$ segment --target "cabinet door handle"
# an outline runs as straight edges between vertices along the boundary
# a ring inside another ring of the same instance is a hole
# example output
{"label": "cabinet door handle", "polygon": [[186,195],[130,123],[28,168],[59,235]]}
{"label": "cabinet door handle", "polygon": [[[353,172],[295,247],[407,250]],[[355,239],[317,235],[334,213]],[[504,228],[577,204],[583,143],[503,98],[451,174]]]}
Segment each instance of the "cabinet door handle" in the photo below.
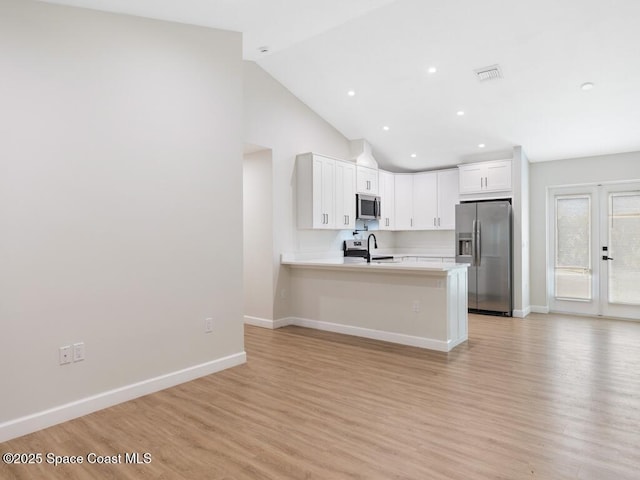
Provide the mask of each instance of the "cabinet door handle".
{"label": "cabinet door handle", "polygon": [[433,222],[434,227],[437,226],[437,222],[436,217],[434,217]]}
{"label": "cabinet door handle", "polygon": [[438,219],[438,228],[441,224],[441,220],[439,216]]}
{"label": "cabinet door handle", "polygon": [[413,227],[413,220],[411,217],[410,222],[410,226]]}

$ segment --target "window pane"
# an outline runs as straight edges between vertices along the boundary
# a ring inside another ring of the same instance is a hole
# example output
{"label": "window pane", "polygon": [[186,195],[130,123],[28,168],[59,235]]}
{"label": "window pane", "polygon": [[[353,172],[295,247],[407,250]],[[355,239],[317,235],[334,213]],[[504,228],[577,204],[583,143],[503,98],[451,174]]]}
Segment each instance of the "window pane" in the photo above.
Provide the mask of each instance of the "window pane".
{"label": "window pane", "polygon": [[609,302],[614,303],[640,304],[640,191],[631,193],[620,193],[610,194],[609,201],[609,254],[614,260],[608,262],[608,268]]}
{"label": "window pane", "polygon": [[590,221],[591,217],[590,196],[569,196],[565,197],[559,196],[556,200],[556,229],[555,288],[555,298],[591,300],[591,253],[590,234],[591,228]]}

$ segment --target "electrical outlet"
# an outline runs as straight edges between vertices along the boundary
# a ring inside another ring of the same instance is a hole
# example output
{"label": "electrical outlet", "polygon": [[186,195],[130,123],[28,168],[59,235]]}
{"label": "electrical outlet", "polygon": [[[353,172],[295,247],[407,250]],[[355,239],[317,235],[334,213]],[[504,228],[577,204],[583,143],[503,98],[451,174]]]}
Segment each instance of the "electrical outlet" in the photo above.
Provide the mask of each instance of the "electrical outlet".
{"label": "electrical outlet", "polygon": [[421,308],[420,301],[417,300],[413,302],[413,306],[412,306],[414,314],[420,312],[420,306]]}
{"label": "electrical outlet", "polygon": [[213,332],[213,318],[210,317],[205,319],[205,333],[209,333]]}
{"label": "electrical outlet", "polygon": [[85,359],[85,347],[84,342],[81,342],[73,344],[73,362],[76,362],[81,361]]}
{"label": "electrical outlet", "polygon": [[59,348],[59,364],[62,365],[71,363],[72,359],[72,347],[70,346],[64,346]]}

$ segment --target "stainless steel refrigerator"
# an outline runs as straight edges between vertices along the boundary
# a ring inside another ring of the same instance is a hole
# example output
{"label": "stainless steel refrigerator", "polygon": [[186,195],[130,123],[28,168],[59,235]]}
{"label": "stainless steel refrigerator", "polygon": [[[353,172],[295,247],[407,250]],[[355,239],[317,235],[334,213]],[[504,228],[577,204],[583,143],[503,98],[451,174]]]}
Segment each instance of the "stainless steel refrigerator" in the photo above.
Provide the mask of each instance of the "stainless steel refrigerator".
{"label": "stainless steel refrigerator", "polygon": [[468,309],[474,311],[511,316],[513,307],[512,300],[512,210],[510,202],[501,200],[464,203],[456,205],[456,263],[470,263],[468,274]]}

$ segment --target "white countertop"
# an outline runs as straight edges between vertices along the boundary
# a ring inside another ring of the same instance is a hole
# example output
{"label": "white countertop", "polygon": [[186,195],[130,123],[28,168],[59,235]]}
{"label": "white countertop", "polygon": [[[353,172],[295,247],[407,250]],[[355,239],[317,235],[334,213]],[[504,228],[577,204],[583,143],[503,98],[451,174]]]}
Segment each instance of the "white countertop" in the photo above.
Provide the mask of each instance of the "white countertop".
{"label": "white countertop", "polygon": [[366,263],[365,259],[336,257],[322,258],[299,258],[295,255],[289,254],[283,254],[281,260],[281,264],[296,267],[317,268],[326,269],[347,270],[363,272],[383,272],[398,273],[402,272],[409,273],[445,273],[451,271],[468,268],[468,264],[462,264],[435,262],[423,262],[381,261],[372,260],[371,263]]}

